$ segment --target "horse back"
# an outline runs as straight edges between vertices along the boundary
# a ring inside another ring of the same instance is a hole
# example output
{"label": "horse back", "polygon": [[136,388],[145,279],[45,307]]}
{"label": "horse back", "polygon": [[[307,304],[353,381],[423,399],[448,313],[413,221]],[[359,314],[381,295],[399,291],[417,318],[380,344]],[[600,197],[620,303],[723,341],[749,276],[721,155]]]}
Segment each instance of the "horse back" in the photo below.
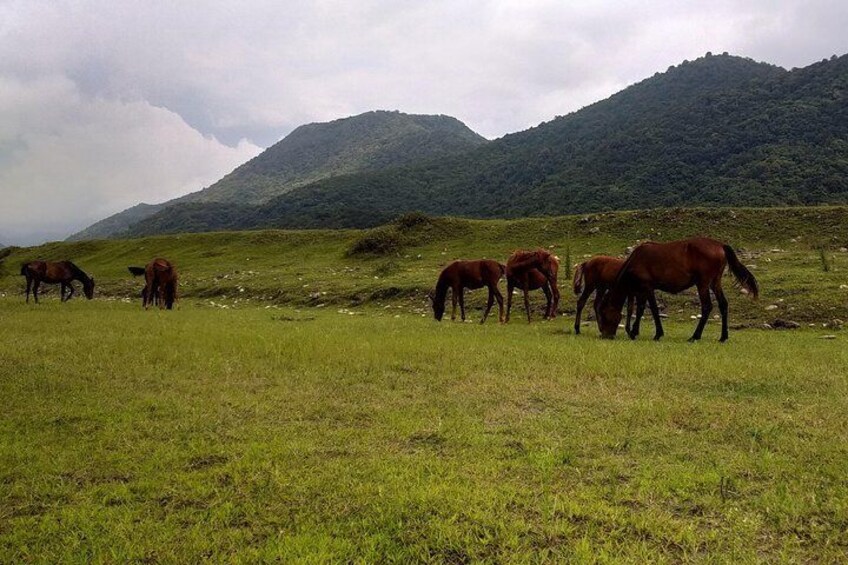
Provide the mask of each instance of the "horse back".
{"label": "horse back", "polygon": [[700,280],[711,280],[720,275],[724,267],[725,258],[722,243],[708,238],[690,238],[665,243],[647,242],[637,247],[626,262],[625,278],[634,279],[646,286],[674,293],[679,292],[696,284]]}

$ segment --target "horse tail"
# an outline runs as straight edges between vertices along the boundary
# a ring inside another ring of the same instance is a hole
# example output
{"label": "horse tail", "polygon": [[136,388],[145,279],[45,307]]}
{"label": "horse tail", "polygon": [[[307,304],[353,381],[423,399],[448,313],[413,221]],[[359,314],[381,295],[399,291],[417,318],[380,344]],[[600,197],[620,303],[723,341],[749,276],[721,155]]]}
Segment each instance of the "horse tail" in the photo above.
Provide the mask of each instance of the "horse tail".
{"label": "horse tail", "polygon": [[741,263],[732,247],[728,245],[723,245],[727,261],[731,271],[740,286],[748,291],[756,301],[759,291],[758,284],[753,274]]}
{"label": "horse tail", "polygon": [[575,268],[573,280],[573,291],[576,296],[582,293],[584,285],[584,268],[585,262],[581,263]]}
{"label": "horse tail", "polygon": [[131,266],[129,267],[128,268],[129,272],[134,276],[141,276],[145,274],[145,268],[141,267],[137,267]]}
{"label": "horse tail", "polygon": [[20,274],[22,276],[27,276],[27,273],[28,263],[24,263],[21,267]]}

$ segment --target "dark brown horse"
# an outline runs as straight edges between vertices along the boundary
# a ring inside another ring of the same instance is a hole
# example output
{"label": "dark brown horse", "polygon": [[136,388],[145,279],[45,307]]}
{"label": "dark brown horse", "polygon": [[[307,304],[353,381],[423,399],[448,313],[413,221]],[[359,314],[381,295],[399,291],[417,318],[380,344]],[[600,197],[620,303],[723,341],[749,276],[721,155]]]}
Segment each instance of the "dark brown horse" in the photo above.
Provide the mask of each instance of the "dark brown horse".
{"label": "dark brown horse", "polygon": [[143,306],[146,310],[151,304],[158,303],[160,308],[172,309],[177,298],[178,276],[175,268],[167,259],[156,258],[144,267],[128,267],[129,271],[135,276],[145,275],[145,285],[142,291]]}
{"label": "dark brown horse", "polygon": [[499,321],[503,321],[503,297],[498,288],[499,279],[503,276],[505,267],[494,260],[470,260],[468,261],[454,261],[444,268],[439,275],[434,293],[430,295],[435,319],[441,321],[444,314],[447,291],[451,288],[452,302],[452,311],[451,320],[455,320],[457,302],[459,303],[462,321],[465,321],[464,294],[464,289],[478,289],[486,286],[489,292],[487,305],[480,323],[485,322],[493,305],[493,300],[497,300],[499,308]]}
{"label": "dark brown horse", "polygon": [[41,283],[52,284],[60,284],[60,293],[62,302],[69,300],[76,293],[71,281],[76,280],[82,282],[84,294],[88,300],[93,298],[95,283],[94,278],[90,277],[70,261],[53,262],[39,261],[33,261],[22,265],[21,275],[26,277],[26,302],[28,303],[31,290],[36,303],[38,303],[38,293]]}
{"label": "dark brown horse", "polygon": [[659,290],[676,294],[696,285],[701,304],[701,316],[690,342],[699,340],[712,308],[710,290],[715,295],[721,315],[722,325],[720,342],[728,340],[728,303],[722,289],[722,276],[727,265],[738,283],[757,300],[759,290],[755,277],[740,261],[731,247],[718,241],[706,238],[692,238],[668,243],[647,242],[639,245],[621,267],[616,282],[602,300],[598,322],[603,337],[614,338],[621,316],[621,308],[627,296],[633,293],[637,300],[636,317],[630,332],[631,339],[638,337],[640,321],[647,299],[656,325],[655,339],[661,338],[663,334],[657,305],[652,291]]}
{"label": "dark brown horse", "polygon": [[528,292],[533,289],[533,281],[542,282],[533,271],[534,271],[543,277],[551,295],[548,304],[545,317],[555,317],[559,302],[560,295],[557,283],[559,260],[556,256],[542,249],[531,251],[516,251],[509,258],[506,265],[506,272],[508,285],[506,322],[509,321],[513,291],[516,287],[521,289],[524,294],[524,301],[528,322],[531,320],[529,297]]}
{"label": "dark brown horse", "polygon": [[[621,267],[624,263],[624,259],[608,256],[596,256],[580,264],[575,268],[573,280],[573,293],[578,296],[574,330],[574,334],[580,334],[580,328],[582,311],[591,295],[595,292],[595,298],[593,302],[593,309],[596,321],[599,317],[599,306],[604,295],[615,282]],[[631,323],[634,307],[634,302],[632,294],[627,300],[627,308],[626,329],[629,335],[631,328]]]}

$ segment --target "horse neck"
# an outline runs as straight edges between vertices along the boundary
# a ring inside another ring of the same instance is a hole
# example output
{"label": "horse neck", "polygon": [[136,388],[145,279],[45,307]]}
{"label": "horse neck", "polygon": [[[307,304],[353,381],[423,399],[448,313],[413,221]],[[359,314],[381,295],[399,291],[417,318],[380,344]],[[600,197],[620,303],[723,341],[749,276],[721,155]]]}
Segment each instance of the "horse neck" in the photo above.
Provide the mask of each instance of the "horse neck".
{"label": "horse neck", "polygon": [[71,280],[78,280],[84,284],[88,284],[90,277],[87,275],[73,263],[69,263],[70,271],[71,269],[72,276]]}
{"label": "horse neck", "polygon": [[535,255],[531,255],[517,260],[508,265],[513,271],[521,271],[528,270],[532,268],[541,268],[541,261]]}
{"label": "horse neck", "polygon": [[448,288],[450,288],[450,284],[448,280],[448,277],[443,274],[441,274],[437,282],[434,299],[435,302],[439,304],[443,304],[446,299]]}

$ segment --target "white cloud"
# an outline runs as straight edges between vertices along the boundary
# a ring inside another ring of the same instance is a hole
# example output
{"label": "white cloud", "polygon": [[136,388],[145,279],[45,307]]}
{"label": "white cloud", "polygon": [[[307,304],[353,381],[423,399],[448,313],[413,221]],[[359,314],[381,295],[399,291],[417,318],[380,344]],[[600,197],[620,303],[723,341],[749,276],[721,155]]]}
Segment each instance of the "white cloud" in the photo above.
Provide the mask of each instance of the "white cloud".
{"label": "white cloud", "polygon": [[20,215],[36,207],[26,199],[49,193],[54,201],[78,202],[83,183],[92,195],[86,210],[110,210],[154,197],[142,191],[154,186],[161,195],[198,189],[256,150],[242,140],[265,147],[301,123],[324,121],[375,109],[454,115],[487,137],[497,137],[576,110],[683,60],[725,51],[789,67],[802,66],[845,50],[844,29],[848,28],[848,5],[842,0],[713,0],[706,2],[611,0],[488,0],[409,2],[386,0],[287,2],[277,0],[152,2],[88,0],[0,0],[0,81],[11,93],[0,92],[0,144],[0,193],[8,200],[10,180],[27,189],[13,197]]}
{"label": "white cloud", "polygon": [[192,129],[177,114],[142,101],[127,102],[84,96],[68,78],[53,76],[25,82],[0,77],[0,114],[8,119],[0,120],[0,192],[3,204],[0,210],[0,241],[7,244],[25,240],[42,230],[49,235],[65,235],[141,201],[159,202],[196,190],[213,182],[261,150],[246,142],[229,147]]}

